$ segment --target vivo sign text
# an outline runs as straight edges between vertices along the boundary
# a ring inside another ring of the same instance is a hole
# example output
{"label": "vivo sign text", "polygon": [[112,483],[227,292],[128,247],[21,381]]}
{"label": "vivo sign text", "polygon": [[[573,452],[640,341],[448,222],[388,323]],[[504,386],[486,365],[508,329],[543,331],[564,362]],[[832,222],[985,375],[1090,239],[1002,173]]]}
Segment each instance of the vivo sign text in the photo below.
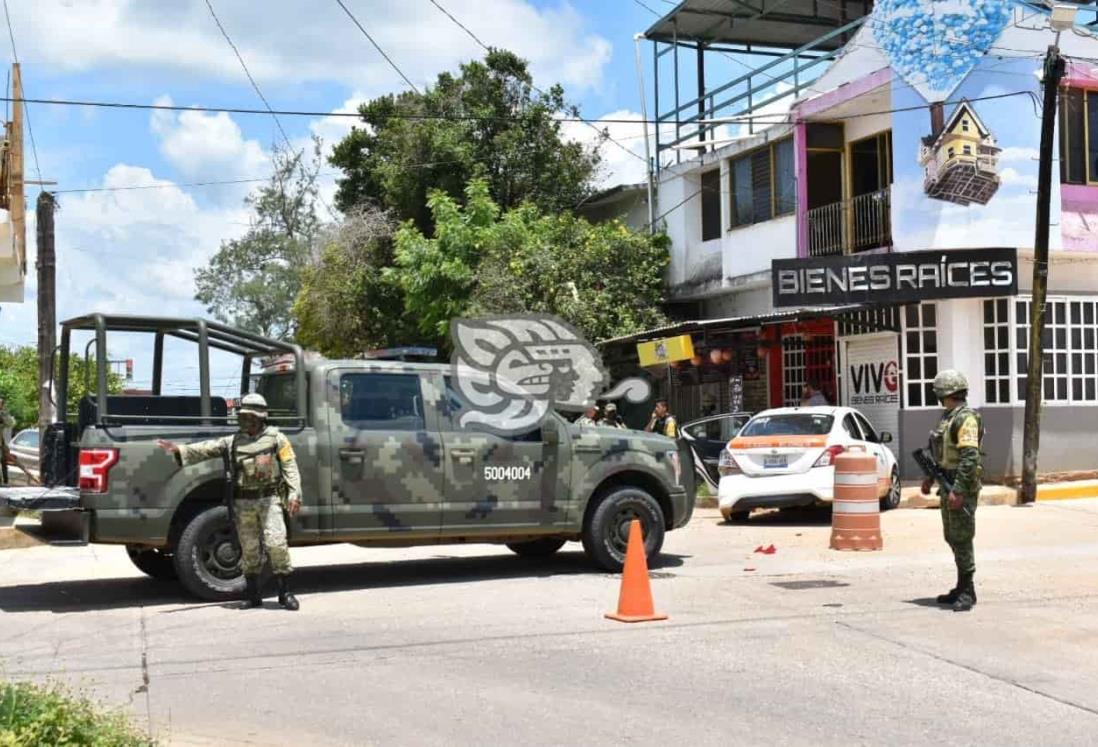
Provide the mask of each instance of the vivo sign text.
{"label": "vivo sign text", "polygon": [[784,260],[775,260],[771,266],[774,307],[860,303],[907,303],[934,299],[1009,296],[1017,294],[1017,254],[1015,248],[989,248],[983,249],[892,253]]}

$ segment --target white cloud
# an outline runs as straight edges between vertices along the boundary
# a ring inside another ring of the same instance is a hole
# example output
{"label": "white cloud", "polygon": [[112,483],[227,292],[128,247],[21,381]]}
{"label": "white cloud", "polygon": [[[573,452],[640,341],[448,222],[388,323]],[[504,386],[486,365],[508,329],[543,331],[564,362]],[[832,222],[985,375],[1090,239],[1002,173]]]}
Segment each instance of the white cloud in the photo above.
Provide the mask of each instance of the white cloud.
{"label": "white cloud", "polygon": [[[258,141],[245,139],[238,124],[225,112],[210,114],[191,111],[175,112],[159,110],[152,113],[150,121],[151,132],[158,138],[161,154],[188,179],[211,178],[248,178],[266,174],[270,167],[270,159]],[[172,105],[172,99],[167,96],[160,96],[155,103],[159,105]]]}
{"label": "white cloud", "polygon": [[[1039,150],[1036,148],[1031,148],[1015,146],[1010,146],[1002,149],[999,158],[999,163],[1012,162],[1031,162],[1036,163],[1039,159]],[[1030,168],[1034,169],[1037,167],[1033,166]]]}
{"label": "white cloud", "polygon": [[1022,186],[1033,189],[1037,189],[1038,179],[1035,173],[1022,173],[1013,167],[1009,167],[1002,170],[1000,174],[1001,184],[1009,186]]}
{"label": "white cloud", "polygon": [[[177,70],[189,74],[242,83],[243,73],[202,2],[149,2],[145,0],[100,0],[96,2],[37,1],[12,4],[12,19],[26,62],[48,64],[62,70],[84,71],[96,68],[134,66]],[[342,82],[354,91],[367,86],[373,93],[407,87],[335,3],[308,3],[297,0],[270,0],[262,4],[214,0],[214,8],[259,83],[291,85],[320,80]],[[508,48],[530,60],[536,79],[577,88],[597,88],[612,51],[609,41],[586,30],[584,18],[567,2],[540,8],[525,0],[493,0],[489,7],[479,0],[447,0],[445,7],[488,45]],[[417,86],[433,79],[438,70],[453,68],[458,61],[483,56],[483,50],[463,31],[428,2],[385,3],[356,0],[347,5],[383,49]]]}

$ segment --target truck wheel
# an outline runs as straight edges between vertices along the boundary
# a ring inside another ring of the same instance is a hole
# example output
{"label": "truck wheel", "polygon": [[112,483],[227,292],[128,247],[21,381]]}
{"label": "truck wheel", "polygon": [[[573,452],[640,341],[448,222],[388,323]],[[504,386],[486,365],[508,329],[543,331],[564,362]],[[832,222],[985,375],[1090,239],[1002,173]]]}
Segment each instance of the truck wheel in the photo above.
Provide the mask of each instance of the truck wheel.
{"label": "truck wheel", "polygon": [[226,506],[216,506],[203,511],[192,518],[181,533],[174,556],[176,570],[180,581],[189,592],[201,598],[216,601],[241,597],[245,586],[241,568],[241,549]]}
{"label": "truck wheel", "polygon": [[657,501],[644,489],[633,487],[620,487],[603,496],[590,515],[587,523],[583,529],[582,540],[586,554],[600,568],[613,572],[620,571],[624,564],[630,528],[632,519],[640,520],[646,555],[650,562],[659,552],[663,544],[665,523],[663,513]]}
{"label": "truck wheel", "polygon": [[177,575],[172,556],[157,549],[150,548],[127,544],[126,548],[129,558],[138,569],[152,578],[160,580],[175,580]]}
{"label": "truck wheel", "polygon": [[566,540],[555,538],[543,538],[541,539],[512,543],[508,543],[507,547],[516,554],[523,557],[547,557],[553,555],[565,544]]}

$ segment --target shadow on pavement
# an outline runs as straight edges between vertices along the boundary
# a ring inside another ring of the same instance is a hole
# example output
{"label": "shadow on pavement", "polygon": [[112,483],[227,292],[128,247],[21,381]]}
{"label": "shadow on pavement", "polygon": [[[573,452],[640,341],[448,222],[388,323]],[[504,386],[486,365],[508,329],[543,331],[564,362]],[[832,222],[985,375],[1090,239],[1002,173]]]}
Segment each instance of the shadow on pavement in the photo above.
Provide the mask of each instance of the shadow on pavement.
{"label": "shadow on pavement", "polygon": [[831,510],[829,506],[812,507],[793,507],[779,510],[773,509],[752,512],[746,523],[720,522],[725,526],[731,527],[760,526],[789,527],[831,526]]}
{"label": "shadow on pavement", "polygon": [[948,605],[939,604],[935,598],[918,598],[916,599],[905,600],[906,603],[919,606],[931,608],[936,608],[943,611],[948,611],[952,612],[952,608]]}
{"label": "shadow on pavement", "polygon": [[[448,557],[382,562],[347,563],[299,568],[294,574],[293,585],[296,594],[305,594],[481,581],[550,577],[560,575],[610,575],[593,567],[582,552],[561,552],[549,558],[535,559],[506,555]],[[219,606],[225,602],[205,602],[187,594],[179,584],[140,577],[63,581],[0,587],[0,612],[47,611],[62,613],[92,610],[171,604],[189,604],[188,609],[199,606]],[[655,578],[668,576],[667,569],[681,567],[686,556],[663,553],[650,565],[652,571],[664,571]],[[273,594],[274,582],[267,582],[264,592]]]}

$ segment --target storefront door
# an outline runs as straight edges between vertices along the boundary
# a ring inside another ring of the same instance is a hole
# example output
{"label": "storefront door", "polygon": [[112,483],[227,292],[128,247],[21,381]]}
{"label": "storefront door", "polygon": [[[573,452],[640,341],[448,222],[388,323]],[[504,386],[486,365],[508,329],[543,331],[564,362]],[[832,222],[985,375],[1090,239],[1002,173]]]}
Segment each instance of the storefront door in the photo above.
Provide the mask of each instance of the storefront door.
{"label": "storefront door", "polygon": [[900,372],[897,334],[883,333],[841,338],[843,403],[860,411],[878,432],[887,431],[893,435],[893,442],[887,445],[895,455],[899,453]]}

